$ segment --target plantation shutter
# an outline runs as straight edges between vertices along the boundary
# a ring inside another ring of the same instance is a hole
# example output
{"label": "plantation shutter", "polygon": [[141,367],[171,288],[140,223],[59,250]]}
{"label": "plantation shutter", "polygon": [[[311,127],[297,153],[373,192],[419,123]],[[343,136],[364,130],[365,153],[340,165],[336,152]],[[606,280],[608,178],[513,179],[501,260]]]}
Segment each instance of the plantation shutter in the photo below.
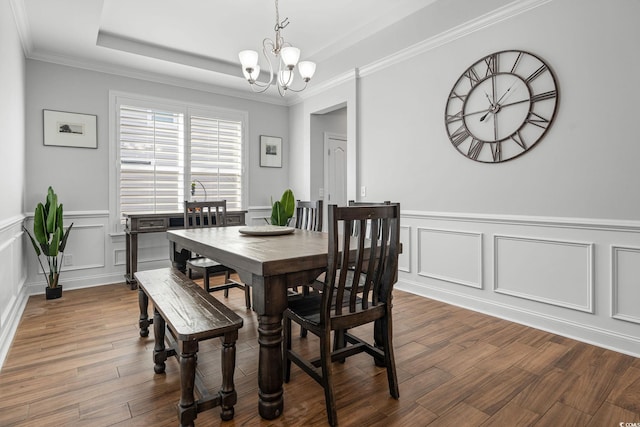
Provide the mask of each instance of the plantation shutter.
{"label": "plantation shutter", "polygon": [[119,129],[120,161],[119,182],[120,212],[131,213],[151,213],[182,210],[184,199],[184,114],[179,112],[165,111],[125,105],[119,105]]}
{"label": "plantation shutter", "polygon": [[242,206],[242,121],[223,120],[202,115],[190,115],[190,161],[191,181],[196,182],[194,198],[198,200],[205,200],[201,185],[205,187],[207,200],[226,200],[228,210],[240,210]]}

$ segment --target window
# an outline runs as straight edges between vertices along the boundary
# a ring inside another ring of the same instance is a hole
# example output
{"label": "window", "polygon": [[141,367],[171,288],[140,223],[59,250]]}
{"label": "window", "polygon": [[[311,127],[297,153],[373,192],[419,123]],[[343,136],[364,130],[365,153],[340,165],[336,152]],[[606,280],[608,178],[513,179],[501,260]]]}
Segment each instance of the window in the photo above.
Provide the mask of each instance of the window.
{"label": "window", "polygon": [[217,109],[209,107],[172,104],[165,101],[112,94],[112,105],[115,119],[114,156],[115,170],[114,187],[117,193],[113,196],[111,212],[116,212],[115,223],[120,223],[122,213],[149,213],[182,211],[184,200],[192,198],[198,200],[227,200],[227,207],[230,211],[243,209],[245,195],[243,171],[244,151],[243,147],[246,113]]}

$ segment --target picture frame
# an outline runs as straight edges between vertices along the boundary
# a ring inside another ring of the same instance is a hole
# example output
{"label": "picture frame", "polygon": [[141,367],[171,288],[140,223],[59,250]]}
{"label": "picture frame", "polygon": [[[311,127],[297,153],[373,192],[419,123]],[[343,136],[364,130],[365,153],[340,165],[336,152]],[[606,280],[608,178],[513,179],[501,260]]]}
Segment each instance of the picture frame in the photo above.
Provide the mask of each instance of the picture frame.
{"label": "picture frame", "polygon": [[260,138],[260,166],[263,167],[282,168],[282,138],[273,136],[261,135]]}
{"label": "picture frame", "polygon": [[45,109],[43,112],[43,141],[45,146],[56,146],[97,149],[97,115],[67,112]]}

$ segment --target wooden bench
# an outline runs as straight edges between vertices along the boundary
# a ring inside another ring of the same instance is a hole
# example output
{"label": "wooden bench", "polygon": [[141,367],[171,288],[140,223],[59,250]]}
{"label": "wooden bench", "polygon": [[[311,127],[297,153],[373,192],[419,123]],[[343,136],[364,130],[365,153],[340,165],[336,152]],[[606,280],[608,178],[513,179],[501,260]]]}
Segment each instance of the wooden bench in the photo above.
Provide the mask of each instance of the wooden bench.
{"label": "wooden bench", "polygon": [[[235,367],[236,342],[238,337],[238,330],[243,326],[243,319],[173,267],[155,270],[135,272],[135,276],[139,286],[140,324],[140,336],[148,336],[148,326],[153,323],[155,342],[153,356],[155,373],[165,373],[165,360],[170,356],[178,358],[180,366],[181,396],[178,406],[178,419],[181,426],[193,426],[198,413],[221,405],[221,419],[230,421],[234,415],[233,405],[237,402],[237,394],[234,387],[233,378]],[[221,389],[215,394],[211,395],[204,386],[202,379],[196,373],[198,342],[220,336],[223,345],[221,358],[222,380]],[[150,299],[155,309],[153,319],[148,319],[147,308]],[[194,386],[200,397],[199,401],[194,399]],[[165,338],[169,344],[169,348],[165,348]],[[167,326],[171,334],[165,333]]]}

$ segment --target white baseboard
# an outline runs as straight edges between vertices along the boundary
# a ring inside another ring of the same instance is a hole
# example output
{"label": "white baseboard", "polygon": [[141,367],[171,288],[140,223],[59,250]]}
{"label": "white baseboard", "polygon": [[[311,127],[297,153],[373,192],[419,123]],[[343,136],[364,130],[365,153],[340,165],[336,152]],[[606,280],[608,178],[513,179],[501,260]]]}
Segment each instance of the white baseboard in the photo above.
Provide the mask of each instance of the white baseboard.
{"label": "white baseboard", "polygon": [[534,328],[608,349],[635,357],[640,357],[640,337],[622,334],[615,331],[600,328],[524,309],[520,307],[512,306],[483,298],[440,288],[423,283],[414,282],[404,279],[400,279],[395,287],[397,289],[460,307]]}

